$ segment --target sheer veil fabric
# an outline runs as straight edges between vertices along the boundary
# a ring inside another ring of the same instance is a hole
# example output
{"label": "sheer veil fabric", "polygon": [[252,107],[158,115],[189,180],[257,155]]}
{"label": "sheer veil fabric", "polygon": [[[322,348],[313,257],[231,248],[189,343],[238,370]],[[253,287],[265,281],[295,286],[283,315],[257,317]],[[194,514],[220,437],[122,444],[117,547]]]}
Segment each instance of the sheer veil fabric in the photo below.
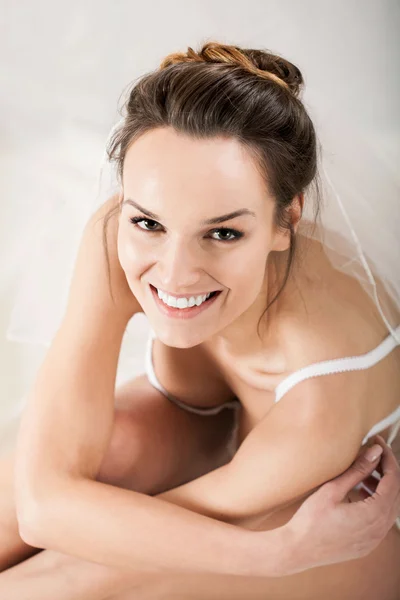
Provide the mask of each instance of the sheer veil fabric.
{"label": "sheer veil fabric", "polygon": [[[387,156],[378,136],[366,136],[354,122],[349,122],[343,111],[319,112],[318,118],[308,109],[315,125],[319,142],[319,171],[322,196],[322,205],[316,228],[313,224],[314,189],[306,190],[304,210],[299,232],[323,243],[324,249],[334,267],[357,279],[375,303],[390,334],[400,343],[395,329],[400,323],[400,270],[398,266],[400,254],[400,179]],[[83,228],[90,214],[113,193],[119,189],[114,168],[108,161],[104,151],[97,188],[82,204],[82,197],[78,205],[72,197],[63,203],[46,199],[45,210],[40,211],[41,228],[33,243],[26,246],[26,252],[19,257],[18,289],[10,316],[6,334],[8,340],[26,344],[50,345],[64,314],[72,272]],[[121,122],[120,118],[109,133],[108,140]],[[132,335],[129,325],[126,335]]]}

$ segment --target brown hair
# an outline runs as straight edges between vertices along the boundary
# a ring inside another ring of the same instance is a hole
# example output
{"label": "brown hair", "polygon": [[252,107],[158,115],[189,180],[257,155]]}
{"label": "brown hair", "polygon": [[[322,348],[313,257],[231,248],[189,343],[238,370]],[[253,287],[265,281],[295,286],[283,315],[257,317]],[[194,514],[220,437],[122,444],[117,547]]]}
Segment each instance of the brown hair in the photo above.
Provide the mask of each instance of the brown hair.
{"label": "brown hair", "polygon": [[[304,105],[298,97],[304,83],[301,72],[294,64],[279,56],[260,49],[246,49],[214,42],[206,42],[197,53],[190,46],[186,53],[174,53],[167,56],[158,69],[143,76],[130,90],[126,103],[123,123],[112,135],[107,148],[108,159],[117,163],[117,176],[121,183],[125,156],[130,145],[147,131],[168,126],[196,139],[202,139],[223,136],[235,138],[251,153],[266,185],[268,192],[275,200],[275,225],[290,232],[290,244],[286,269],[280,289],[266,308],[261,318],[284,289],[291,270],[296,248],[296,237],[291,219],[290,209],[295,196],[303,192],[313,183],[316,189],[315,220],[319,211],[320,199],[317,164],[317,139],[313,124]],[[120,207],[116,206],[104,219],[104,240],[108,220]]]}

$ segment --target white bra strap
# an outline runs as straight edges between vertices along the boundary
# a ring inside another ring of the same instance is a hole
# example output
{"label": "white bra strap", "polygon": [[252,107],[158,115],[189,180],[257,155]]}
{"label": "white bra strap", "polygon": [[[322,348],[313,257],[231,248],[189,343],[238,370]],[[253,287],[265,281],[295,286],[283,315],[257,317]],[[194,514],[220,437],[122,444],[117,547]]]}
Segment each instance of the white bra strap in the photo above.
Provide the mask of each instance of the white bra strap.
{"label": "white bra strap", "polygon": [[[367,353],[359,356],[341,358],[315,363],[299,370],[290,375],[277,385],[275,392],[275,402],[278,402],[289,390],[302,381],[309,378],[330,374],[355,370],[364,370],[369,368],[377,363],[388,355],[398,344],[395,338],[390,334],[379,346]],[[400,324],[396,329],[396,333],[400,334]]]}
{"label": "white bra strap", "polygon": [[398,421],[393,427],[388,438],[387,443],[390,447],[396,437],[400,429],[400,415]]}
{"label": "white bra strap", "polygon": [[394,440],[399,430],[400,424],[400,404],[389,416],[375,424],[364,438],[362,442],[362,445],[371,437],[375,435],[381,431],[392,425],[393,427],[388,437],[387,444],[390,446]]}

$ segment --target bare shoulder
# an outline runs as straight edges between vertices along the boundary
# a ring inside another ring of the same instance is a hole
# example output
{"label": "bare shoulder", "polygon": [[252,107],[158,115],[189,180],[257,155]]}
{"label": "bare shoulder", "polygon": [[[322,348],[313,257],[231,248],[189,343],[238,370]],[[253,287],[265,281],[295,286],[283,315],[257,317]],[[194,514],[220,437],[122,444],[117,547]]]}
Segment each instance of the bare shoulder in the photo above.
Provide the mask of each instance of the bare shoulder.
{"label": "bare shoulder", "polygon": [[[309,254],[297,279],[298,287],[292,286],[289,310],[282,313],[276,328],[278,341],[286,360],[288,374],[318,362],[364,355],[377,347],[385,340],[389,333],[374,303],[357,280],[335,269],[317,252]],[[308,383],[302,382],[296,386],[299,392],[308,386],[312,386],[312,396],[327,400],[320,409],[328,409],[331,416],[337,409],[339,418],[341,413],[348,415],[353,411],[353,417],[361,423],[365,434],[376,423],[390,414],[399,405],[400,391],[400,345],[371,368],[337,373],[311,378]],[[357,415],[363,415],[360,422]]]}
{"label": "bare shoulder", "polygon": [[319,242],[307,240],[307,249],[300,267],[296,273],[296,280],[291,285],[289,293],[290,299],[284,312],[278,318],[277,328],[284,346],[285,353],[291,360],[290,368],[298,369],[314,362],[364,354],[376,347],[386,338],[389,333],[372,298],[367,293],[358,280],[332,267]]}

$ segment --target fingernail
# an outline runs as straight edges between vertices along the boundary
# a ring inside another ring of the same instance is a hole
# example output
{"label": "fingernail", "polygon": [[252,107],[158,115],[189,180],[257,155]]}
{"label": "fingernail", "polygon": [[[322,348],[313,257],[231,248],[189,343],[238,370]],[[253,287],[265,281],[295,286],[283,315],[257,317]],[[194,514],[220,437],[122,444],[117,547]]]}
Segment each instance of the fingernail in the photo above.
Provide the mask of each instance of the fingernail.
{"label": "fingernail", "polygon": [[379,445],[374,445],[366,450],[364,454],[365,458],[369,461],[372,462],[376,461],[378,457],[380,457],[383,451],[383,448]]}

